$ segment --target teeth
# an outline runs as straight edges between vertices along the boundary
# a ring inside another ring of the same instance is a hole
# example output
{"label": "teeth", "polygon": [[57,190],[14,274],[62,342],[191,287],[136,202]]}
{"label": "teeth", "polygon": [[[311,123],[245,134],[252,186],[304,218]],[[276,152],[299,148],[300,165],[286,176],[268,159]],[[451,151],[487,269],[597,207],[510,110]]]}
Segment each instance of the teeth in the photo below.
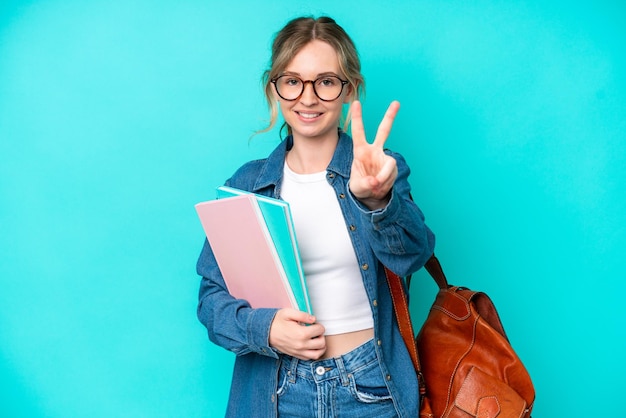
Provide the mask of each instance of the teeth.
{"label": "teeth", "polygon": [[299,115],[304,118],[308,119],[312,119],[317,117],[321,114],[319,113],[304,113],[300,112]]}

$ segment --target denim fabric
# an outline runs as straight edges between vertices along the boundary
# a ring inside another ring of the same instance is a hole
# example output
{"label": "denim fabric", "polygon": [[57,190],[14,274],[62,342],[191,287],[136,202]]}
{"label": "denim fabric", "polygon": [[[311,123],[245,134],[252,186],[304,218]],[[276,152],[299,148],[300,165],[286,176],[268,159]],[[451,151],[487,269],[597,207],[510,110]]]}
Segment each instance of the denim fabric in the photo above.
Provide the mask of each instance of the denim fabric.
{"label": "denim fabric", "polygon": [[[335,190],[360,265],[363,280],[374,318],[375,349],[380,368],[385,378],[385,383],[400,417],[416,417],[418,409],[417,381],[411,362],[395,321],[390,294],[382,265],[386,266],[400,276],[406,276],[421,268],[434,251],[434,236],[425,224],[423,214],[410,197],[411,189],[408,182],[409,168],[401,154],[386,151],[397,160],[398,175],[388,205],[382,210],[370,211],[359,203],[349,191],[348,184],[352,160],[352,139],[341,132],[336,151],[327,169],[327,181]],[[269,331],[276,309],[252,309],[246,301],[234,299],[228,292],[209,245],[206,240],[197,264],[197,273],[202,276],[197,312],[199,320],[206,326],[210,340],[236,354],[227,413],[227,417],[277,417],[277,402],[278,374],[281,355],[269,347]],[[286,152],[292,146],[292,138],[288,137],[265,159],[252,161],[243,165],[225,184],[231,186],[280,199],[280,189]]]}
{"label": "denim fabric", "polygon": [[282,361],[279,376],[278,409],[280,418],[299,418],[303,417],[328,418],[395,418],[397,414],[377,358],[373,339],[363,345],[340,357],[318,361],[304,361],[291,357],[285,356]]}

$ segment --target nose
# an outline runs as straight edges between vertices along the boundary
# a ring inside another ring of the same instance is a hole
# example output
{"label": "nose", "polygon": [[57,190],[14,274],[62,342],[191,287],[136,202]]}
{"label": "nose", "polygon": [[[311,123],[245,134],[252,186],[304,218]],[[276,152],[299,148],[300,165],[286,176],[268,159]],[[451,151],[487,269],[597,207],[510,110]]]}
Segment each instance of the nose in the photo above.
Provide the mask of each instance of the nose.
{"label": "nose", "polygon": [[[317,102],[317,96],[314,89],[314,82],[310,80],[303,82],[303,91],[301,95],[300,100],[303,104],[313,104]],[[310,88],[306,88],[308,84],[310,84]]]}

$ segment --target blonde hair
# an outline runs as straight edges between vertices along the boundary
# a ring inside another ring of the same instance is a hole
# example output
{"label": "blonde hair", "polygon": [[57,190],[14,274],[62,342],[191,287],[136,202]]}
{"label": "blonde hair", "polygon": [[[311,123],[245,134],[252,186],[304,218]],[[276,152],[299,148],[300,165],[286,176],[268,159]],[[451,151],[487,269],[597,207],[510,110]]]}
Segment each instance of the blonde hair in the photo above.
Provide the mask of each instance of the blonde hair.
{"label": "blonde hair", "polygon": [[[280,75],[299,51],[312,40],[319,40],[327,43],[333,47],[337,53],[340,67],[348,82],[349,92],[349,102],[356,100],[364,95],[365,83],[357,50],[352,40],[342,27],[337,24],[332,18],[324,16],[316,19],[312,17],[302,17],[296,18],[287,23],[275,36],[273,41],[270,68],[264,72],[262,80],[269,109],[270,119],[268,127],[258,132],[265,132],[270,130],[275,126],[278,116],[278,106],[274,98],[271,80]],[[283,127],[287,126],[288,134],[292,133],[291,128],[285,123]],[[343,129],[347,129],[348,121],[345,120]]]}

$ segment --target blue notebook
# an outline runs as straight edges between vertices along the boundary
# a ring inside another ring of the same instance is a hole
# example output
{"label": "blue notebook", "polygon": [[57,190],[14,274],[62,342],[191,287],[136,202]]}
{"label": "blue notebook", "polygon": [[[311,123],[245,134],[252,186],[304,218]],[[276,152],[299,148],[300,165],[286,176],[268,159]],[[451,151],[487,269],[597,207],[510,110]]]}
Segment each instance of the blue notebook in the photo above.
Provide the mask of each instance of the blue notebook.
{"label": "blue notebook", "polygon": [[297,303],[300,310],[312,314],[312,310],[309,297],[297,243],[293,221],[288,202],[226,186],[219,186],[217,190],[217,198],[219,199],[242,195],[254,195],[256,198],[285,271]]}

